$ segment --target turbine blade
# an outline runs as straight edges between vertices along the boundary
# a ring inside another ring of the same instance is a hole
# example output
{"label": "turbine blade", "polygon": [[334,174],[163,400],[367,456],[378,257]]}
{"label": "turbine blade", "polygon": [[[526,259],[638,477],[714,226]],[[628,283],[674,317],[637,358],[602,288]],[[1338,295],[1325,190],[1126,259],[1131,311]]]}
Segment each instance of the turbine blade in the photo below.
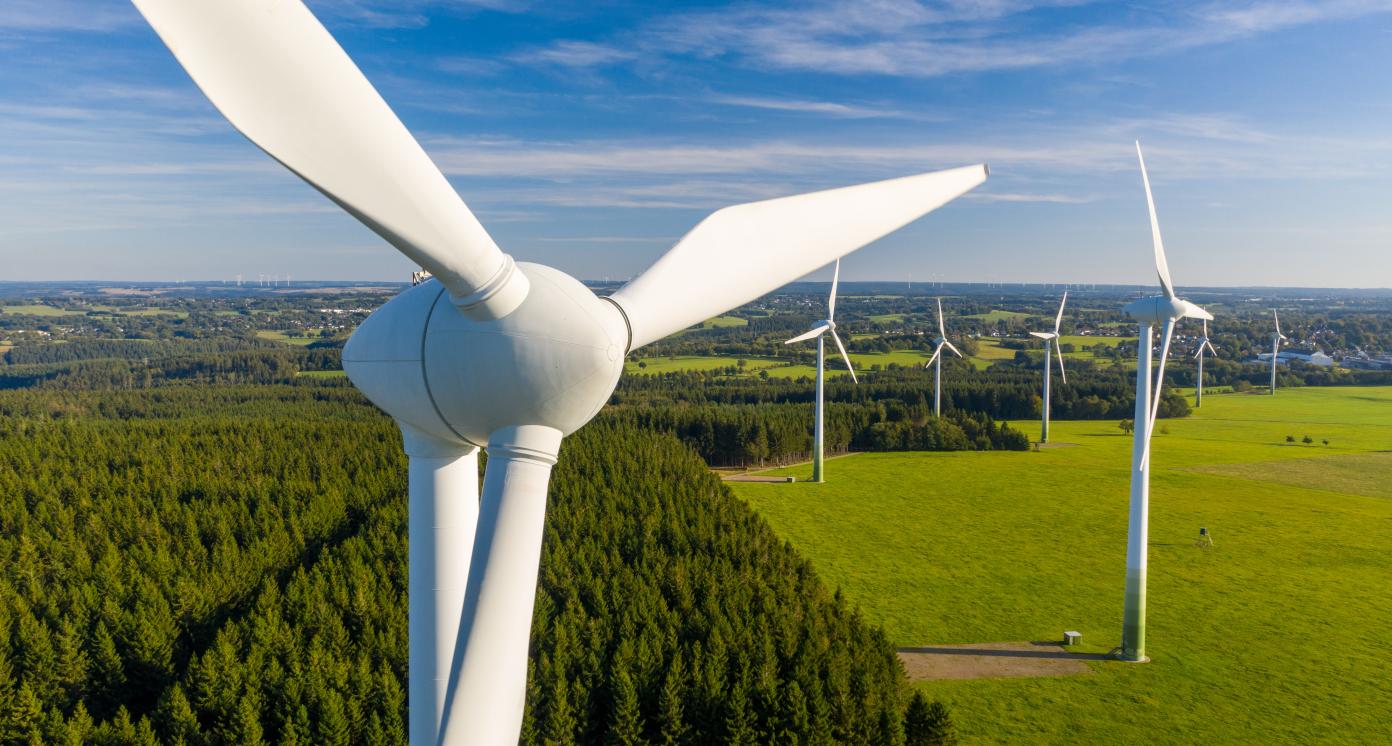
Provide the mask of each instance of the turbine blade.
{"label": "turbine blade", "polygon": [[1169,298],[1175,297],[1164,250],[1155,205],[1140,143],[1136,141],[1136,146],[1147,202],[1152,233],[1156,268],[1160,284],[1165,294]]}
{"label": "turbine blade", "polygon": [[650,268],[615,293],[611,299],[624,310],[632,331],[630,349],[638,348],[705,319],[758,298],[826,264],[892,232],[974,188],[987,178],[987,167],[979,165],[728,207],[708,216]]}
{"label": "turbine blade", "polygon": [[1061,346],[1057,341],[1053,346],[1054,350],[1057,354],[1058,362],[1063,383],[1067,384],[1066,375],[1066,371],[1064,367],[1064,358],[1062,357]]}
{"label": "turbine blade", "polygon": [[299,0],[242,0],[197,3],[190,0],[134,0],[134,4],[215,107],[247,138],[441,281],[457,300],[490,289],[511,275],[511,260],[498,247],[428,156],[332,36]]}
{"label": "turbine blade", "polygon": [[1054,333],[1056,336],[1060,333],[1061,321],[1066,303],[1068,293],[1065,290],[1058,312],[1054,329]]}
{"label": "turbine blade", "polygon": [[940,344],[935,347],[933,354],[927,362],[924,367],[927,368],[932,366],[935,361],[939,358],[943,346],[944,345]]}
{"label": "turbine blade", "polygon": [[943,345],[944,345],[960,358],[963,357],[962,353],[951,343],[944,338]]}
{"label": "turbine blade", "polygon": [[936,298],[937,310],[937,319],[939,324],[940,334],[940,338],[946,338],[945,328],[941,303],[941,298]]}
{"label": "turbine blade", "polygon": [[1284,339],[1285,338],[1281,331],[1279,323],[1279,316],[1277,311],[1273,310],[1273,316],[1275,324],[1276,335]]}
{"label": "turbine blade", "polygon": [[1205,339],[1203,343],[1208,349],[1212,355],[1217,356],[1216,350],[1209,340]]}
{"label": "turbine blade", "polygon": [[858,384],[858,380],[856,376],[853,364],[841,340],[832,328],[831,335],[841,355],[854,382]]}
{"label": "turbine blade", "polygon": [[1181,299],[1180,302],[1183,307],[1181,318],[1189,318],[1200,319],[1206,321],[1214,318],[1211,313],[1193,303]]}
{"label": "turbine blade", "polygon": [[1058,335],[1050,332],[1029,332],[1030,335],[1043,340],[1049,340],[1054,338]]}
{"label": "turbine blade", "polygon": [[803,341],[814,338],[828,330],[829,326],[824,323],[820,323],[808,331],[784,342],[785,345]]}
{"label": "turbine blade", "polygon": [[839,273],[840,259],[838,256],[835,265],[828,305],[828,320],[834,320],[835,309],[837,296],[837,289],[839,281]]}
{"label": "turbine blade", "polygon": [[[1144,469],[1148,463],[1151,446],[1151,437],[1154,431],[1159,405],[1163,391],[1164,373],[1175,322],[1171,319],[1167,319],[1164,323],[1163,336],[1158,371],[1156,376],[1152,401],[1150,405],[1150,414],[1147,424],[1146,441],[1140,466]],[[1145,375],[1149,375],[1149,371],[1144,371]],[[1138,370],[1138,376],[1143,372]]]}

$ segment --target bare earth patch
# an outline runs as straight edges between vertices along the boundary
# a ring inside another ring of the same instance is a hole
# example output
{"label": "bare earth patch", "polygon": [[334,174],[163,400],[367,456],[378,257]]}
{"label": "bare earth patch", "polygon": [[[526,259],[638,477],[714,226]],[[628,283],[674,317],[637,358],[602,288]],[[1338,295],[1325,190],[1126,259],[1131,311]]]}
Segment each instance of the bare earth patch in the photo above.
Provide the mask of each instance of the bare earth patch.
{"label": "bare earth patch", "polygon": [[1092,671],[1085,661],[1112,660],[1107,654],[1067,652],[1061,644],[1054,642],[1002,642],[908,648],[898,649],[898,655],[911,681],[951,679],[1054,677],[1088,674]]}

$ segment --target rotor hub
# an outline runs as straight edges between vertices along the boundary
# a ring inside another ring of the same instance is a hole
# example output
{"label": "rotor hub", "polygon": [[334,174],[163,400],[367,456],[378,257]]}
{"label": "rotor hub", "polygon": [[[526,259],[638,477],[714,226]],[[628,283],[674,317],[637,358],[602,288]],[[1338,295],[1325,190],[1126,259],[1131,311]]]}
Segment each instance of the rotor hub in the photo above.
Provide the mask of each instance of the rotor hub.
{"label": "rotor hub", "polygon": [[498,319],[474,319],[457,309],[442,285],[432,281],[408,290],[373,313],[355,332],[344,349],[343,366],[351,379],[372,401],[404,425],[447,442],[481,446],[500,428],[540,424],[569,434],[590,420],[609,398],[622,372],[628,329],[618,309],[563,272],[542,265],[518,263],[530,286],[526,297],[511,314]]}

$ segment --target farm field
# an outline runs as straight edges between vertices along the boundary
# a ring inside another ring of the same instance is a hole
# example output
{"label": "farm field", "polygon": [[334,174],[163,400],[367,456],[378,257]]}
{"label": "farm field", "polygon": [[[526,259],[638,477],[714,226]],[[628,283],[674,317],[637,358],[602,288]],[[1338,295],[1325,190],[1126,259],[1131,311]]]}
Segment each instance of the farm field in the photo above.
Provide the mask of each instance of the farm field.
{"label": "farm field", "polygon": [[261,330],[256,332],[256,336],[260,338],[284,343],[292,345],[307,346],[317,341],[321,341],[319,337],[315,336],[308,337],[292,336],[285,331],[271,330]]}
{"label": "farm field", "polygon": [[[918,684],[951,706],[966,741],[1085,743],[1194,742],[1386,742],[1392,739],[1392,681],[1384,666],[1392,649],[1392,388],[1287,388],[1276,396],[1213,393],[1191,418],[1163,421],[1155,437],[1151,503],[1148,665],[1090,661],[1091,674],[1063,678],[934,681]],[[827,484],[730,484],[763,516],[899,646],[1059,639],[1064,629],[1080,630],[1088,652],[1105,652],[1120,642],[1131,439],[1112,422],[1054,422],[1052,446],[1039,452],[866,454],[829,463]],[[1213,532],[1213,549],[1194,545],[1200,525]],[[807,467],[771,471],[806,477]]]}
{"label": "farm field", "polygon": [[0,306],[0,312],[16,315],[49,316],[59,316],[80,315],[80,312],[67,310],[53,306],[40,304],[19,304]]}

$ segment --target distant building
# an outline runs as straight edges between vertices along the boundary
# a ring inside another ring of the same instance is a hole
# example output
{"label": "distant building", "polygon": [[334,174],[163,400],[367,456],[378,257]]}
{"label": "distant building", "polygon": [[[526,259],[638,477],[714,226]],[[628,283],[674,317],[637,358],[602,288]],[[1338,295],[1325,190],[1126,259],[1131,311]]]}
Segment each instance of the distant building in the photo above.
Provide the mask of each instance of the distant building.
{"label": "distant building", "polygon": [[[1286,349],[1279,352],[1277,356],[1277,363],[1287,365],[1295,361],[1322,367],[1330,367],[1334,365],[1333,358],[1319,350]],[[1271,353],[1260,353],[1257,357],[1257,361],[1269,363],[1271,359]]]}
{"label": "distant building", "polygon": [[1362,355],[1358,356],[1346,356],[1339,362],[1343,367],[1351,369],[1388,371],[1392,371],[1392,356],[1387,355],[1373,356]]}

